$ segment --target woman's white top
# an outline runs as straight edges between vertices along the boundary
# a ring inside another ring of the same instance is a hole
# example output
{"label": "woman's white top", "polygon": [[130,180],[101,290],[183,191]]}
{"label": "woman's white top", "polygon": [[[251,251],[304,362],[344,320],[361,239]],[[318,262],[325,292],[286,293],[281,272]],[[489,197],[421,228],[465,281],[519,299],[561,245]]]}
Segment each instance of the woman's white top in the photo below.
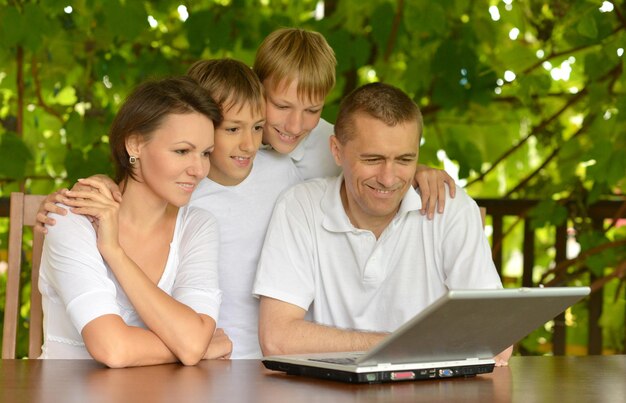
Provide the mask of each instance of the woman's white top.
{"label": "woman's white top", "polygon": [[[86,324],[101,316],[109,314],[119,315],[128,326],[146,327],[98,250],[95,230],[86,217],[69,212],[66,216],[50,214],[56,221],[56,225],[49,227],[44,244],[40,270],[39,289],[42,294],[44,317],[44,341],[41,358],[91,358],[82,340],[81,331]],[[221,298],[218,282],[218,259],[219,233],[216,220],[209,212],[189,206],[179,209],[174,232],[165,268],[157,286],[166,293],[199,313],[208,315],[217,321]]]}

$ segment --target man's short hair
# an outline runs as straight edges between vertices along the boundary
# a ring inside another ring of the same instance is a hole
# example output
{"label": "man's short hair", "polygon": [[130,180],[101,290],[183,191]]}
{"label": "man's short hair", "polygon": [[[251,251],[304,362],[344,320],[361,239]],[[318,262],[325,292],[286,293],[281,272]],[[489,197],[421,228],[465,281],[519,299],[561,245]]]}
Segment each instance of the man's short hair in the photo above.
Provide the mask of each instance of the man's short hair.
{"label": "man's short hair", "polygon": [[254,112],[265,115],[264,90],[260,81],[251,68],[242,62],[232,59],[224,58],[222,59],[200,60],[192,65],[188,70],[187,75],[197,81],[204,88],[208,91],[224,113],[234,106],[241,108],[247,104]]}
{"label": "man's short hair", "polygon": [[418,135],[421,139],[423,122],[420,110],[416,103],[403,91],[391,85],[377,82],[364,85],[354,90],[342,100],[335,126],[335,135],[340,143],[344,144],[354,137],[354,116],[359,113],[364,113],[391,126],[407,122],[417,122],[418,130]]}
{"label": "man's short hair", "polygon": [[270,78],[274,86],[291,84],[296,79],[298,83],[297,88],[298,96],[308,98],[309,100],[324,99],[335,85],[336,63],[335,53],[321,33],[295,28],[283,28],[275,31],[267,36],[258,48],[253,69],[262,82]]}

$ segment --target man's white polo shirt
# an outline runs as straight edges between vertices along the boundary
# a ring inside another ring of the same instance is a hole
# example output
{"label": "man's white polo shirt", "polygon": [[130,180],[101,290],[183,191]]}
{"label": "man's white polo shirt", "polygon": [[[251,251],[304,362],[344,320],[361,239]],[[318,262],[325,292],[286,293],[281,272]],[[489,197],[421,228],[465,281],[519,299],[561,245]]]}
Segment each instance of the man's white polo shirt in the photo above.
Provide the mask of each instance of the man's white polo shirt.
{"label": "man's white polo shirt", "polygon": [[418,193],[411,188],[404,197],[396,216],[377,240],[372,232],[355,228],[350,222],[342,206],[340,192],[343,177],[316,179],[295,186],[286,191],[277,202],[265,241],[253,290],[255,295],[272,297],[309,310],[307,317],[317,323],[341,328],[374,331],[393,331],[450,289],[501,288],[501,283],[492,261],[490,248],[484,234],[477,204],[460,188],[453,199],[447,196],[445,212],[429,220],[419,212],[421,202]]}

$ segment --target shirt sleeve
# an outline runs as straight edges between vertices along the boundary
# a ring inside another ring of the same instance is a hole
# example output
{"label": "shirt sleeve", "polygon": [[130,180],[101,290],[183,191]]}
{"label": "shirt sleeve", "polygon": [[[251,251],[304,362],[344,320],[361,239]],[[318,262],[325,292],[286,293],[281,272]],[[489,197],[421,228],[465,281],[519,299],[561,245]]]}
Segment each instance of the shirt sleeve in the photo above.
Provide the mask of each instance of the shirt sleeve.
{"label": "shirt sleeve", "polygon": [[293,196],[295,192],[291,188],[278,200],[271,219],[261,254],[252,293],[256,296],[265,296],[280,300],[297,306],[303,309],[308,310],[315,296],[315,272],[316,262],[314,250],[315,246],[309,225],[312,221],[304,204]]}
{"label": "shirt sleeve", "polygon": [[56,221],[56,225],[48,227],[48,233],[45,238],[42,259],[42,275],[55,290],[65,306],[71,321],[79,333],[87,323],[101,316],[108,314],[120,315],[120,309],[116,299],[117,292],[115,284],[109,276],[108,269],[97,248],[96,233],[90,222],[83,216],[69,213],[65,216],[51,215]]}
{"label": "shirt sleeve", "polygon": [[205,314],[218,321],[221,298],[221,292],[219,288],[218,273],[218,263],[219,231],[216,219],[208,212],[195,208],[190,208],[186,216],[183,229],[180,239],[180,247],[179,264],[172,292],[172,297],[191,308],[198,313]]}
{"label": "shirt sleeve", "polygon": [[502,288],[502,284],[493,262],[490,245],[485,235],[478,206],[465,192],[460,191],[454,199],[448,199],[453,202],[446,205],[446,209],[450,214],[445,217],[442,233],[442,239],[440,243],[446,276],[445,282],[448,289],[479,289]]}

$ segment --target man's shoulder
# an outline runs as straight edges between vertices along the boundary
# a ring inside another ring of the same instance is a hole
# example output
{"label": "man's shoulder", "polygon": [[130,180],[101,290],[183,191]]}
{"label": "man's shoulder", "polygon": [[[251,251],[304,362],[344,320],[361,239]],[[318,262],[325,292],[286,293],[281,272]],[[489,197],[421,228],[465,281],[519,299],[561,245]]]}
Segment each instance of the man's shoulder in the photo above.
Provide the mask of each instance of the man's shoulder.
{"label": "man's shoulder", "polygon": [[[468,205],[475,203],[472,197],[462,188],[457,185],[454,198],[450,196],[450,189],[448,185],[444,183],[445,187],[445,206],[444,213],[448,206],[456,207],[460,207]],[[421,193],[419,188],[413,190],[421,197]]]}
{"label": "man's shoulder", "polygon": [[429,228],[444,226],[441,228],[451,228],[457,225],[466,225],[473,222],[474,218],[478,219],[480,215],[477,203],[468,195],[466,190],[457,187],[454,198],[449,195],[449,189],[446,185],[446,197],[444,209],[442,213],[435,213],[433,219],[429,220],[420,214],[422,223],[429,223]]}
{"label": "man's shoulder", "polygon": [[476,204],[472,197],[468,194],[466,190],[457,186],[455,192],[455,196],[453,199],[449,194],[449,189],[446,184],[446,209],[449,205],[452,207],[461,209],[464,207]]}

